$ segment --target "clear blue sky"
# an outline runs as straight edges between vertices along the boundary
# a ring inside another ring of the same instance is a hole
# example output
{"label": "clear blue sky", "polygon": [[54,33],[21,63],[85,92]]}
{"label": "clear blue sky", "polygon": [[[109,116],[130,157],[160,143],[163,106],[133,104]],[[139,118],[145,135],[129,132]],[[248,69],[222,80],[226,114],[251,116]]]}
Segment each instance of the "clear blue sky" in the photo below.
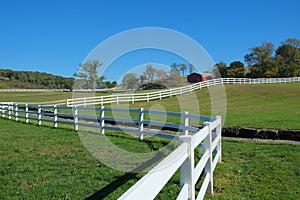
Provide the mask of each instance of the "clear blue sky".
{"label": "clear blue sky", "polygon": [[[290,37],[300,39],[300,28],[299,24],[300,14],[300,0],[294,0],[277,1],[263,0],[241,1],[243,0],[209,1],[197,0],[189,1],[153,0],[149,1],[137,0],[133,1],[129,0],[93,0],[78,1],[72,0],[17,0],[0,0],[0,68],[46,72],[64,76],[71,77],[78,68],[79,63],[81,63],[92,49],[101,42],[113,35],[129,29],[143,27],[161,27],[175,30],[190,36],[203,46],[215,62],[223,61],[228,64],[233,61],[238,60],[242,61],[249,48],[260,45],[265,41],[269,41],[278,46],[281,42]],[[169,58],[152,61],[170,65],[173,60]],[[107,73],[108,79],[114,79],[118,69]],[[125,65],[131,65],[127,61]],[[140,63],[131,63],[135,65]]]}

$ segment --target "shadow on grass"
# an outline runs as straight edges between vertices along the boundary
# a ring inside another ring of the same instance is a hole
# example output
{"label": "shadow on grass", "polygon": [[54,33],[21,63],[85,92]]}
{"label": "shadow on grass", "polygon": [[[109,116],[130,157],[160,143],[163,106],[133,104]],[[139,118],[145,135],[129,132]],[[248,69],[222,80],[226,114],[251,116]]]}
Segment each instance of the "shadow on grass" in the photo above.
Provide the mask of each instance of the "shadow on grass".
{"label": "shadow on grass", "polygon": [[128,181],[132,179],[137,178],[138,173],[134,173],[132,172],[138,171],[142,171],[146,169],[153,164],[160,160],[163,156],[160,152],[156,156],[150,159],[144,163],[133,169],[132,171],[125,174],[109,184],[99,190],[90,196],[85,199],[88,200],[97,200],[102,199],[106,197],[118,188],[125,184]]}

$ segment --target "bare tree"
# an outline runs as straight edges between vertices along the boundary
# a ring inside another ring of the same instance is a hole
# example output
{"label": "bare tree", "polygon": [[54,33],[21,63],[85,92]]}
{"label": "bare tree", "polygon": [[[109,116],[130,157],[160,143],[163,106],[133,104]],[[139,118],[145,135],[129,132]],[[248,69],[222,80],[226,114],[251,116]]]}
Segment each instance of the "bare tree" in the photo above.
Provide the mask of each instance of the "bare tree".
{"label": "bare tree", "polygon": [[95,90],[99,84],[101,84],[105,78],[104,76],[100,76],[98,75],[98,71],[99,67],[103,64],[98,60],[91,60],[80,64],[80,66],[78,72],[73,75],[78,78],[79,78],[80,81],[84,83],[89,88],[87,89],[91,89]]}
{"label": "bare tree", "polygon": [[170,72],[170,75],[168,81],[168,86],[171,87],[176,87],[183,86],[184,84],[183,77],[182,77],[177,69],[172,68]]}
{"label": "bare tree", "polygon": [[160,81],[165,81],[167,78],[167,72],[165,70],[161,69],[157,70],[156,71],[157,76]]}
{"label": "bare tree", "polygon": [[152,82],[153,81],[156,70],[152,67],[153,66],[149,64],[147,65],[146,66],[146,72],[145,70],[144,74],[147,78],[148,82]]}
{"label": "bare tree", "polygon": [[191,64],[189,64],[189,74],[192,74],[193,72],[193,65]]}
{"label": "bare tree", "polygon": [[123,77],[122,82],[123,87],[125,87],[127,89],[133,89],[137,86],[139,78],[138,80],[138,78],[136,74],[132,73],[129,73],[127,74]]}

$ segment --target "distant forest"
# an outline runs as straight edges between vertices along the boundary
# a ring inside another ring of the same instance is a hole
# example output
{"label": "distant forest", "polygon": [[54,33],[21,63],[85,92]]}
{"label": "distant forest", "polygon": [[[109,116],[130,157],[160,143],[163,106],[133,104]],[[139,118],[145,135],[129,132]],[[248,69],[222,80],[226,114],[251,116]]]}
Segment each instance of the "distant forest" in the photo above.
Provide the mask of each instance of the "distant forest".
{"label": "distant forest", "polygon": [[17,71],[6,69],[0,69],[0,89],[22,88],[31,89],[36,89],[34,88],[43,89],[68,89],[72,90],[74,83],[75,78],[67,78],[46,73],[35,72],[25,71]]}

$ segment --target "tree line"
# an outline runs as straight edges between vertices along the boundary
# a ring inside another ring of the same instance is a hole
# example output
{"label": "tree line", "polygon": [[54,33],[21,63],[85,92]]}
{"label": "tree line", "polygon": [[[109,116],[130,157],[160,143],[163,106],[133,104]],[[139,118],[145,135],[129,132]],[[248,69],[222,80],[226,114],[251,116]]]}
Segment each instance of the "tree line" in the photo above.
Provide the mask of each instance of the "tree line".
{"label": "tree line", "polygon": [[46,73],[35,72],[25,71],[17,71],[6,69],[0,69],[0,88],[4,89],[9,88],[22,88],[31,89],[35,88],[44,89],[72,89],[74,84],[74,78],[67,78]]}
{"label": "tree line", "polygon": [[248,53],[244,56],[244,61],[248,64],[245,66],[243,62],[239,61],[234,61],[228,65],[226,63],[222,62],[215,64],[215,69],[212,73],[218,74],[218,71],[221,77],[226,78],[266,78],[289,77],[295,77],[300,76],[300,41],[295,38],[289,38],[284,41],[275,50],[275,46],[270,42],[263,42],[261,46],[258,46],[250,48]]}
{"label": "tree line", "polygon": [[[46,73],[26,71],[18,71],[6,69],[0,69],[0,89],[22,88],[29,89],[67,89],[72,90],[74,86],[75,82],[74,78],[67,78]],[[103,81],[107,78],[98,75],[98,69],[102,64],[97,60],[93,60],[81,64],[78,72],[73,75],[79,79],[76,82],[77,88],[75,89],[82,88],[80,89],[112,88],[117,86],[117,81]]]}

